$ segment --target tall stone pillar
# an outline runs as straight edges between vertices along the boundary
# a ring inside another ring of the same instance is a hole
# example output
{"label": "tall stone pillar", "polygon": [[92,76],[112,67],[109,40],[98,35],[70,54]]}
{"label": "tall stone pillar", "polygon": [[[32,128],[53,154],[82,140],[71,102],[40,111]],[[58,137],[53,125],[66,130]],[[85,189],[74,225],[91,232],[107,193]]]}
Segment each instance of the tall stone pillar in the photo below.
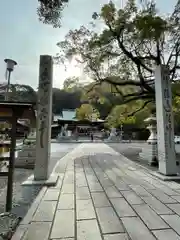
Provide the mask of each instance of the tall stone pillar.
{"label": "tall stone pillar", "polygon": [[36,129],[36,158],[34,174],[34,180],[37,181],[43,181],[48,179],[49,177],[49,166],[51,139],[51,131],[52,109],[52,81],[53,65],[53,61],[51,56],[45,55],[40,55],[39,77],[38,100],[38,105]]}
{"label": "tall stone pillar", "polygon": [[158,151],[159,168],[159,172],[165,175],[170,176],[177,175],[178,169],[176,165],[176,158],[174,140],[174,122],[172,110],[172,97],[171,86],[168,68],[164,65],[158,65],[155,71],[155,82],[156,102],[156,106],[157,128]]}

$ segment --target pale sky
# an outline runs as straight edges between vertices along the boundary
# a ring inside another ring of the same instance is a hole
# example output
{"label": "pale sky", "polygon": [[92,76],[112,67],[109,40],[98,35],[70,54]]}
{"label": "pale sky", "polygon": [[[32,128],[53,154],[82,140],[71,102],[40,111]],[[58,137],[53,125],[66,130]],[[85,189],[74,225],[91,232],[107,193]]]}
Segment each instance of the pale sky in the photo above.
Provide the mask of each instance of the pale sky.
{"label": "pale sky", "polygon": [[[61,41],[70,29],[78,28],[80,25],[88,24],[94,11],[98,11],[102,5],[109,2],[109,0],[70,0],[68,7],[63,11],[62,27],[59,29],[55,29],[51,26],[45,25],[39,22],[36,13],[36,11],[38,0],[0,0],[0,75],[0,82],[5,82],[5,72],[6,66],[4,62],[4,58],[11,58],[18,63],[13,72],[11,80],[12,83],[21,83],[30,85],[36,89],[38,84],[39,56],[44,54],[55,55],[58,51],[57,42]],[[54,71],[53,86],[58,88],[62,87],[64,79],[69,76],[77,76],[82,75],[82,70],[72,64],[68,68],[66,72],[63,66],[55,66]],[[157,0],[158,6],[162,12],[166,13],[172,10],[177,0]],[[120,3],[124,0],[115,0],[116,2]]]}

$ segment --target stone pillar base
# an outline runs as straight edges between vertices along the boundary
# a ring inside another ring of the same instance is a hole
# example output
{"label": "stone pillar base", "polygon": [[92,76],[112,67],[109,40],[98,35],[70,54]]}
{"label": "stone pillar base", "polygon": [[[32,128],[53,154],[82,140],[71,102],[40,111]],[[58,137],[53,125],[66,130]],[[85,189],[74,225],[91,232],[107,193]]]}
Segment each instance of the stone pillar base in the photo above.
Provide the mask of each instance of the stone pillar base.
{"label": "stone pillar base", "polygon": [[158,168],[158,155],[157,144],[150,144],[152,145],[148,146],[147,147],[142,149],[142,152],[139,153],[139,157],[144,161],[148,161],[148,164],[151,166],[157,166]]}
{"label": "stone pillar base", "polygon": [[23,146],[22,150],[18,152],[18,155],[15,161],[15,167],[20,168],[25,168],[30,169],[28,168],[34,169],[35,162],[36,158],[36,145],[32,145],[28,146],[29,145],[25,146],[27,145]]}
{"label": "stone pillar base", "polygon": [[37,180],[39,181],[34,180],[34,175],[31,175],[27,180],[22,183],[23,186],[36,185],[48,186],[49,187],[56,186],[59,176],[55,174],[51,174],[49,178],[50,179],[44,180]]}

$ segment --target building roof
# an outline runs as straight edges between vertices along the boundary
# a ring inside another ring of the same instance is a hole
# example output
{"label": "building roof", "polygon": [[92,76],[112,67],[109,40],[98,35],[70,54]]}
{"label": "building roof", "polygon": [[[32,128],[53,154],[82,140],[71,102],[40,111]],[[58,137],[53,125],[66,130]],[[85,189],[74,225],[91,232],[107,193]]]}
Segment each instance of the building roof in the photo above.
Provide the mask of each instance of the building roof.
{"label": "building roof", "polygon": [[[58,120],[61,121],[71,121],[75,122],[79,121],[77,122],[81,121],[77,119],[76,116],[76,110],[72,110],[68,109],[69,110],[63,110],[61,115],[54,115],[54,122],[57,122]],[[101,123],[105,122],[104,120],[100,119],[91,118],[93,119],[91,120],[84,120],[87,122],[93,122],[91,123],[100,122],[98,123],[102,122]]]}
{"label": "building roof", "polygon": [[6,120],[10,118],[14,115],[18,118],[31,119],[35,119],[35,114],[33,106],[33,103],[21,102],[16,102],[2,101],[4,102],[0,102],[0,116],[1,120],[5,119]]}
{"label": "building roof", "polygon": [[54,115],[54,121],[56,122],[57,120],[72,121],[77,121],[76,116],[76,110],[62,110],[62,115]]}

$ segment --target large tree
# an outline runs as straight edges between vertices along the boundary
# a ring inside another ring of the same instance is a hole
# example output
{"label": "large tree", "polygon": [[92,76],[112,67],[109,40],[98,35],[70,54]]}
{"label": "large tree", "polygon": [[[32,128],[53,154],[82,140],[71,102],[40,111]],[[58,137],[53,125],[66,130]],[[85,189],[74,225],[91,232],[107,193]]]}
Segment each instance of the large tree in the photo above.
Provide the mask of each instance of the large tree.
{"label": "large tree", "polygon": [[[135,0],[128,0],[124,8],[119,8],[111,1],[102,7],[100,13],[93,13],[93,24],[89,27],[82,26],[78,29],[69,31],[64,41],[57,43],[60,48],[59,57],[60,60],[67,61],[73,57],[76,57],[80,63],[84,65],[84,70],[94,81],[94,86],[105,82],[112,86],[114,93],[118,94],[121,103],[128,103],[139,99],[143,100],[140,110],[155,100],[154,77],[154,69],[156,65],[164,64],[168,66],[170,70],[170,78],[173,83],[179,77],[178,70],[180,68],[179,60],[180,50],[180,39],[179,35],[180,27],[180,0],[178,0],[173,12],[169,16],[161,15],[156,8],[155,1],[145,1],[138,7]],[[174,95],[180,95],[180,93],[174,89]]]}

